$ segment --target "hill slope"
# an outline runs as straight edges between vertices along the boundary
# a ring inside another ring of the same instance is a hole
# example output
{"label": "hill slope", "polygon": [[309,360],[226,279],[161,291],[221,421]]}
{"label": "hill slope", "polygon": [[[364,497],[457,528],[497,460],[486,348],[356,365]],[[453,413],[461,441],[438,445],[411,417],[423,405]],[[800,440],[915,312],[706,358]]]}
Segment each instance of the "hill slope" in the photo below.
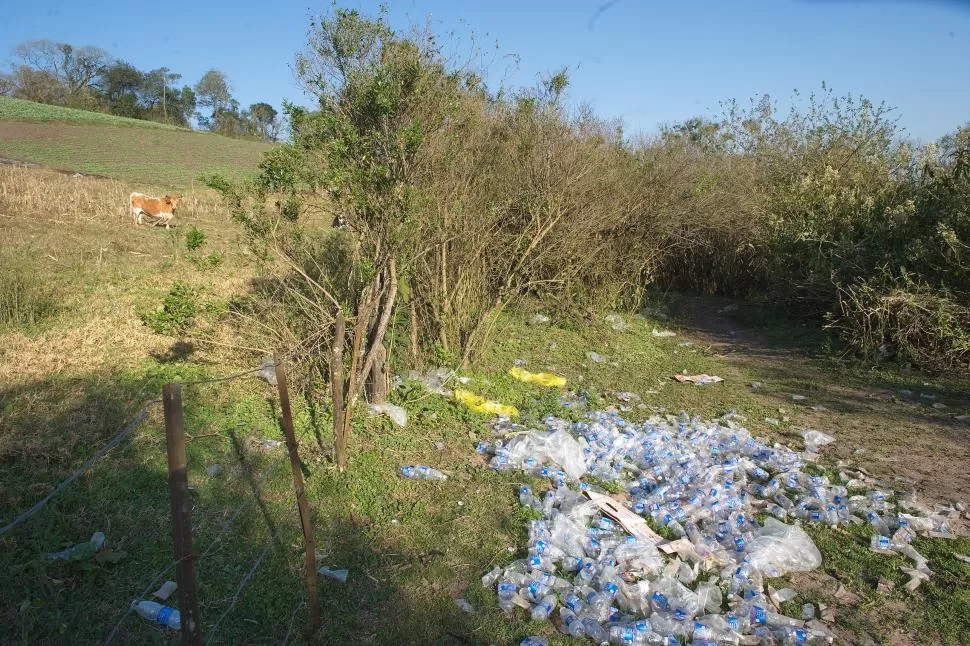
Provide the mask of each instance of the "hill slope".
{"label": "hill slope", "polygon": [[0,157],[152,185],[165,185],[179,188],[190,187],[201,174],[218,173],[237,179],[254,172],[264,152],[272,147],[267,143],[233,139],[157,123],[34,103],[0,96]]}

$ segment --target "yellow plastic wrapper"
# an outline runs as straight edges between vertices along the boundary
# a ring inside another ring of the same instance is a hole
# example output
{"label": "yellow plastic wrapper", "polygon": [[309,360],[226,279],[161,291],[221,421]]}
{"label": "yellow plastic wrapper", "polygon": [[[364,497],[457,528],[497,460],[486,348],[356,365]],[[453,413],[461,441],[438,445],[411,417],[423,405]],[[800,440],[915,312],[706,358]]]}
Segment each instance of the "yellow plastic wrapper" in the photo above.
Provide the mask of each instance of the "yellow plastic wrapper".
{"label": "yellow plastic wrapper", "polygon": [[454,394],[455,399],[463,404],[473,411],[485,414],[491,414],[510,417],[518,417],[519,411],[514,407],[506,405],[493,401],[486,400],[485,398],[470,391],[462,389],[455,389]]}
{"label": "yellow plastic wrapper", "polygon": [[524,382],[537,384],[548,387],[562,387],[566,385],[566,378],[550,373],[532,373],[520,367],[516,366],[509,369],[508,374],[514,378]]}

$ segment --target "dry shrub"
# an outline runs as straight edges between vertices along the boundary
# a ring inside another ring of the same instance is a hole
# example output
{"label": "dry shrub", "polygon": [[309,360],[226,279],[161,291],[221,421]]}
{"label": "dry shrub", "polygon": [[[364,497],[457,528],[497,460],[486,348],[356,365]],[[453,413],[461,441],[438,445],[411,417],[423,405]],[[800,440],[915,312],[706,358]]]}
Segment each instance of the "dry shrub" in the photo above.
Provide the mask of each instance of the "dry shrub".
{"label": "dry shrub", "polygon": [[839,291],[839,315],[832,318],[829,327],[839,333],[861,355],[878,359],[894,352],[903,360],[908,360],[923,369],[967,373],[970,362],[970,309],[954,300],[950,294],[906,281],[899,281],[886,285],[880,285],[870,281],[859,281]]}

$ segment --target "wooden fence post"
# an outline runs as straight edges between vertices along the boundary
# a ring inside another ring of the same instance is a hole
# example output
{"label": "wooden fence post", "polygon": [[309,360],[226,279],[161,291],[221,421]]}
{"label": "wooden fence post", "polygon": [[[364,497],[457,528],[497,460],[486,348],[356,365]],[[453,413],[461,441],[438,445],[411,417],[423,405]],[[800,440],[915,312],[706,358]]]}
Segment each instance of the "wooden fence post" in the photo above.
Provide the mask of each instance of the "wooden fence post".
{"label": "wooden fence post", "polygon": [[180,384],[165,384],[163,388],[163,400],[166,434],[171,513],[172,517],[174,552],[180,611],[182,643],[186,645],[201,646],[202,638],[198,604],[195,564],[196,556],[193,551],[191,516],[192,503],[188,493],[187,470],[181,389]]}
{"label": "wooden fence post", "polygon": [[300,518],[305,540],[306,562],[306,577],[308,597],[309,630],[311,635],[317,631],[320,623],[314,543],[312,533],[312,527],[309,508],[305,490],[288,393],[285,369],[279,359],[278,355],[274,355],[275,373],[279,393],[282,419],[291,465]]}

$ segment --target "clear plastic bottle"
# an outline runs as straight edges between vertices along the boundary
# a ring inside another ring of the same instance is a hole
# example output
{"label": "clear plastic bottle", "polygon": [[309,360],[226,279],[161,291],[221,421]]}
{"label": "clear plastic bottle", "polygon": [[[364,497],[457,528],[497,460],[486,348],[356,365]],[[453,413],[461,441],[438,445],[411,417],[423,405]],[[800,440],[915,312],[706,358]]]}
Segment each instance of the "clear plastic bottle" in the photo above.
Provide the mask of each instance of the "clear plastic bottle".
{"label": "clear plastic bottle", "polygon": [[421,479],[438,480],[442,481],[447,479],[447,476],[441,472],[431,467],[424,465],[407,465],[400,468],[401,475],[406,478],[415,479]]}
{"label": "clear plastic bottle", "polygon": [[583,624],[577,615],[566,607],[561,607],[560,612],[561,624],[560,629],[562,633],[575,637],[579,637],[583,635],[585,631]]}
{"label": "clear plastic bottle", "polygon": [[549,594],[542,598],[538,603],[533,606],[531,613],[532,620],[537,621],[544,621],[551,615],[557,604],[557,598],[555,594]]}
{"label": "clear plastic bottle", "polygon": [[169,628],[175,630],[181,630],[180,613],[178,610],[172,608],[153,601],[143,601],[133,600],[132,606],[138,615],[149,621]]}

